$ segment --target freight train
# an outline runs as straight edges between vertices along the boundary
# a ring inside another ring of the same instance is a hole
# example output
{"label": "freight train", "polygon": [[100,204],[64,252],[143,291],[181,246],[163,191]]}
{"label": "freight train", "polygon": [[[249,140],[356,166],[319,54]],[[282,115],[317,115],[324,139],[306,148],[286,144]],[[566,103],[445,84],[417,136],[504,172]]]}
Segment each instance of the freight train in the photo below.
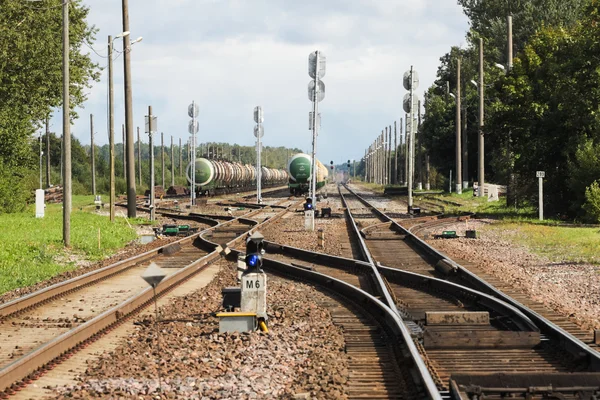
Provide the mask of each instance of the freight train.
{"label": "freight train", "polygon": [[[288,185],[291,194],[298,196],[308,193],[311,180],[311,156],[303,153],[300,153],[293,156],[288,165],[288,169],[289,181]],[[317,172],[316,177],[316,185],[318,189],[325,185],[328,175],[327,167],[322,164],[319,160],[316,160],[316,168]]]}
{"label": "freight train", "polygon": [[[196,158],[195,165],[195,171],[196,191],[197,195],[210,195],[212,194],[251,190],[256,187],[256,167],[251,165],[234,162],[211,160],[204,158]],[[268,187],[284,184],[287,177],[286,170],[261,167],[261,187]],[[192,183],[192,163],[190,162],[187,167],[186,172],[188,182]]]}

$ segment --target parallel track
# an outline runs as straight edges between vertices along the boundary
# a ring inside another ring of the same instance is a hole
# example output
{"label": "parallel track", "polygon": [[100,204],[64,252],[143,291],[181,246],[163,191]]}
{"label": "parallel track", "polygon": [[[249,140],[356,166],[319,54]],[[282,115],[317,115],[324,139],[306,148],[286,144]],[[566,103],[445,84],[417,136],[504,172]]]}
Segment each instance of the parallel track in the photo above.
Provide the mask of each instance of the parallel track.
{"label": "parallel track", "polygon": [[[277,212],[269,208],[252,211],[239,218],[221,223],[211,221],[215,226],[192,236],[79,277],[52,286],[0,306],[0,336],[5,337],[0,348],[0,398],[7,398],[77,351],[83,348],[149,305],[152,299],[152,291],[140,277],[141,273],[151,261],[173,271],[156,288],[157,295],[161,296],[187,280],[212,262],[220,258],[221,249],[202,249],[199,245],[203,235],[217,235],[222,243],[228,242],[251,229],[256,222],[247,218],[270,221],[286,210],[281,211]],[[65,305],[76,308],[79,315],[60,317],[69,310]],[[12,340],[20,343],[8,346],[4,344]],[[167,256],[171,249],[175,253]],[[204,221],[210,221],[205,218],[197,217]],[[115,285],[122,289],[113,290]]]}
{"label": "parallel track", "polygon": [[[514,387],[514,394],[529,390],[535,385],[518,373],[537,374],[539,379],[555,386],[550,391],[560,392],[557,398],[582,398],[573,387],[564,387],[565,378],[577,382],[586,382],[586,388],[597,386],[596,390],[600,393],[600,357],[595,351],[560,329],[560,322],[567,329],[574,328],[561,318],[554,324],[521,304],[522,296],[515,300],[496,290],[478,276],[467,272],[459,265],[433,250],[363,199],[352,193],[352,197],[374,212],[378,219],[386,222],[370,226],[361,231],[367,250],[376,261],[387,266],[378,268],[387,279],[397,303],[399,311],[408,323],[412,322],[415,340],[440,390],[452,392],[453,397],[472,395],[475,385],[484,394],[495,396],[504,385]],[[487,309],[491,322],[485,326],[465,324],[445,326],[428,326],[424,317],[428,311],[481,311]],[[535,322],[534,329],[527,330],[520,326],[525,319],[508,309],[500,310],[483,297],[483,293],[466,295],[467,288],[476,289],[497,297],[512,305],[512,309],[518,309]],[[502,383],[501,373],[514,373],[508,383]],[[442,285],[452,285],[456,288],[452,290],[442,290]],[[581,378],[577,372],[593,373]],[[539,397],[527,397],[543,399],[546,394],[538,393]],[[580,330],[576,329],[572,333],[579,336]]]}

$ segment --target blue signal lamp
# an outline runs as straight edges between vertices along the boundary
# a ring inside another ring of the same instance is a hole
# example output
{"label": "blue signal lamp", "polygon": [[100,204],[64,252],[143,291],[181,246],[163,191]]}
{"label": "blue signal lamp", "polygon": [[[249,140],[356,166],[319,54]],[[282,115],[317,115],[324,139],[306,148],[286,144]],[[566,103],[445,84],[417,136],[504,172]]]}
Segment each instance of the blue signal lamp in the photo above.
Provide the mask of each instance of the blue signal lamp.
{"label": "blue signal lamp", "polygon": [[246,264],[249,266],[247,267],[255,268],[259,265],[260,259],[258,255],[254,254],[249,254],[251,255],[246,256]]}
{"label": "blue signal lamp", "polygon": [[246,244],[246,250],[245,263],[249,269],[258,269],[262,268],[262,255],[264,252],[264,243],[263,245],[264,236],[258,232],[256,232],[248,238]]}

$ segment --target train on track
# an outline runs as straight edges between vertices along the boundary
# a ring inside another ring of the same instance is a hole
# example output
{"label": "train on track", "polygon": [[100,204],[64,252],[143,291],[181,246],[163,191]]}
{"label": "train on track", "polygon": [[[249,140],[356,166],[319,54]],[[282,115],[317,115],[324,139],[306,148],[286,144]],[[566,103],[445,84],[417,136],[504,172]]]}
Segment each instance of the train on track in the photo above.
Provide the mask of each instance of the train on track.
{"label": "train on track", "polygon": [[[195,163],[195,172],[196,192],[198,196],[203,195],[207,196],[217,194],[251,190],[256,187],[256,167],[248,164],[243,164],[236,162],[214,160],[210,160],[205,158],[196,158]],[[282,185],[286,182],[287,176],[286,170],[261,167],[261,182],[263,188]],[[186,172],[188,182],[192,183],[192,163],[190,162],[187,167]]]}
{"label": "train on track", "polygon": [[[298,196],[302,195],[308,192],[312,175],[311,174],[311,163],[312,159],[310,155],[302,153],[298,153],[292,157],[288,165],[289,185],[290,194]],[[316,185],[318,189],[324,186],[327,180],[329,173],[327,167],[318,160],[316,160]]]}

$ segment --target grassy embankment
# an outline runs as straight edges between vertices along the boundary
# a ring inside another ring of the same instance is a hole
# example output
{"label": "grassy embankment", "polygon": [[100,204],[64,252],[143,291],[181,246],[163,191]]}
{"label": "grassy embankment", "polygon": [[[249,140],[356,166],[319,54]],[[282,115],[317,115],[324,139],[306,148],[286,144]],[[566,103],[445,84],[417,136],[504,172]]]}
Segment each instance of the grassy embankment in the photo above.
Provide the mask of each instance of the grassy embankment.
{"label": "grassy embankment", "polygon": [[[498,220],[498,223],[487,225],[484,229],[517,231],[517,235],[508,235],[506,239],[525,246],[535,253],[547,257],[554,262],[579,262],[600,264],[600,227],[579,226],[568,222],[550,219],[539,221],[536,207],[529,206],[517,209],[507,206],[505,197],[496,202],[488,202],[486,198],[473,197],[472,189],[468,189],[459,195],[455,193],[450,194],[428,195],[422,199],[416,191],[415,200],[416,206],[421,201],[428,201],[437,202],[444,207],[444,213],[453,214],[463,212],[474,212],[480,218],[489,218]],[[374,191],[383,193],[383,185],[364,184],[364,186]],[[447,203],[457,203],[461,206],[451,204]]]}
{"label": "grassy embankment", "polygon": [[[65,250],[62,244],[62,204],[47,204],[44,218],[36,219],[34,206],[30,206],[22,213],[0,215],[0,283],[0,294],[13,289],[31,285],[65,271],[75,269],[76,265],[71,259],[100,260],[114,253],[136,237],[135,229],[130,228],[125,218],[120,217],[120,210],[117,209],[117,218],[113,225],[108,217],[90,213],[93,209],[93,196],[74,196],[71,221],[71,249]],[[139,224],[146,221],[134,220],[129,222],[133,224]],[[98,248],[98,232],[99,228],[101,240]]]}

